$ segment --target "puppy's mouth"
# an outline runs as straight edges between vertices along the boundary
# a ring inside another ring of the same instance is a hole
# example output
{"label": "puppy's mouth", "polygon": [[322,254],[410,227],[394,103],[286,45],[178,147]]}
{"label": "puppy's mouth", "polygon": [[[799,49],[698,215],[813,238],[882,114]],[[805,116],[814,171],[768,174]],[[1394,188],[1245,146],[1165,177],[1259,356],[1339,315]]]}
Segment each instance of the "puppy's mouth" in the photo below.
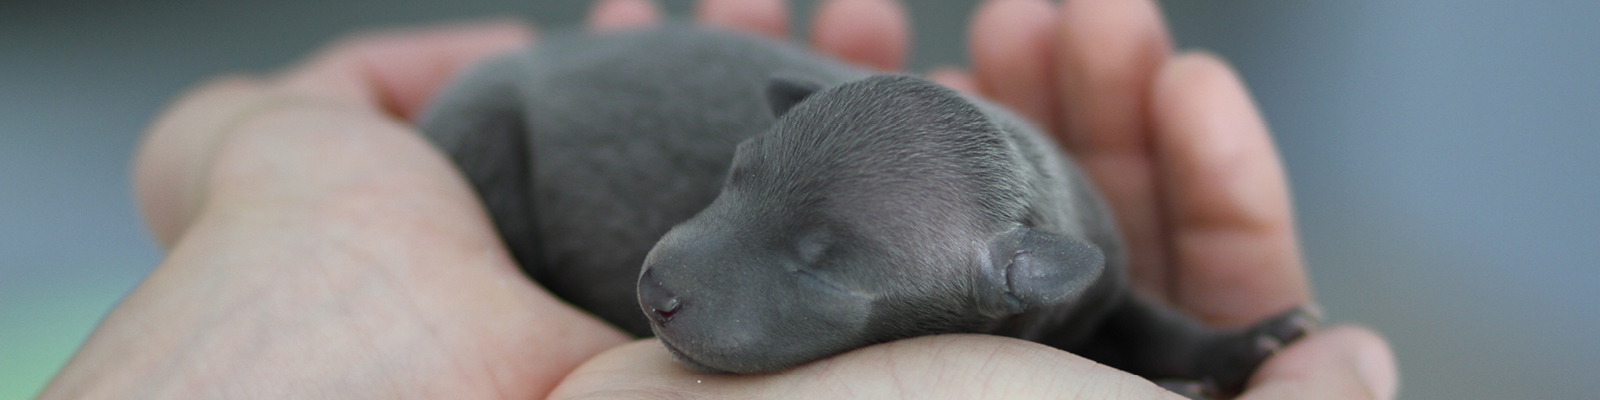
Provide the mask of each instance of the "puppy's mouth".
{"label": "puppy's mouth", "polygon": [[700,372],[718,374],[728,373],[727,372],[700,362],[691,357],[670,342],[666,337],[661,336],[658,331],[657,339],[669,352],[673,359],[694,370]]}

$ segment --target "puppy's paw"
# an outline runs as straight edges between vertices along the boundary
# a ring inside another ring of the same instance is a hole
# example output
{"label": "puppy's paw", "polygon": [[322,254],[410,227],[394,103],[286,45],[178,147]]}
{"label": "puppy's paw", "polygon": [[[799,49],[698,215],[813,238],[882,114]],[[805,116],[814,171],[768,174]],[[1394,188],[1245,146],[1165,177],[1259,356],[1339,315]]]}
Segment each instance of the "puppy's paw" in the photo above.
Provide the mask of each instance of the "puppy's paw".
{"label": "puppy's paw", "polygon": [[1321,319],[1321,311],[1316,305],[1306,305],[1286,311],[1261,322],[1248,330],[1253,337],[1256,345],[1254,353],[1263,361],[1284,347],[1305,336],[1316,329]]}
{"label": "puppy's paw", "polygon": [[1156,380],[1155,383],[1162,388],[1190,399],[1199,400],[1208,400],[1207,390],[1206,385],[1198,381],[1182,380]]}
{"label": "puppy's paw", "polygon": [[1321,311],[1315,305],[1305,305],[1288,310],[1268,318],[1250,327],[1224,334],[1211,343],[1199,368],[1209,398],[1231,398],[1242,391],[1249,378],[1264,361],[1285,347],[1314,331],[1321,319]]}

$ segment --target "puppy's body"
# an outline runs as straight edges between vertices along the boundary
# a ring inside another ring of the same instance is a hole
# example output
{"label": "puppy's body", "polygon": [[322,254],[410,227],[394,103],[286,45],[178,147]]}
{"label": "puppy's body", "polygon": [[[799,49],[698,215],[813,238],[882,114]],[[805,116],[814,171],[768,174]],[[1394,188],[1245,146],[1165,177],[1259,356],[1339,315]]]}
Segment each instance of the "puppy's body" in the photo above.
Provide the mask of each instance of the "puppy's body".
{"label": "puppy's body", "polygon": [[532,277],[563,298],[637,335],[650,335],[650,327],[634,296],[636,280],[646,253],[671,227],[694,216],[717,196],[738,143],[769,128],[775,119],[763,95],[768,78],[780,70],[834,84],[869,76],[864,72],[784,46],[741,35],[710,34],[683,26],[669,26],[661,31],[608,35],[570,34],[545,38],[530,51],[510,54],[476,67],[439,95],[420,120],[422,130],[451,155],[477,186],[515,258]]}
{"label": "puppy's body", "polygon": [[1038,129],[1000,107],[906,76],[875,76],[788,44],[736,33],[670,25],[638,32],[552,36],[531,50],[492,60],[456,80],[421,118],[420,128],[453,157],[481,194],[509,248],[530,276],[564,299],[640,336],[655,332],[685,364],[711,371],[758,372],[784,368],[861,346],[910,336],[954,332],[984,332],[1038,340],[1148,377],[1206,380],[1222,393],[1237,389],[1269,351],[1256,343],[1291,340],[1303,333],[1303,315],[1293,311],[1243,332],[1216,332],[1137,298],[1126,283],[1124,253],[1103,202],[1076,168]]}

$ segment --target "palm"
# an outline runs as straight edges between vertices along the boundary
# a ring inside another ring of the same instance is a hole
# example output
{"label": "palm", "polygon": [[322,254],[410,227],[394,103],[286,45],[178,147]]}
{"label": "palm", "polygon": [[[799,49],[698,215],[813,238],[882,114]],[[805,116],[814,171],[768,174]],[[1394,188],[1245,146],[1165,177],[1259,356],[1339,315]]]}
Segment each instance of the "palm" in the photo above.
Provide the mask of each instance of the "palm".
{"label": "palm", "polygon": [[444,159],[407,126],[383,114],[409,115],[455,66],[441,71],[414,68],[459,65],[529,40],[524,26],[501,25],[353,39],[277,79],[236,79],[213,84],[186,97],[154,125],[139,157],[136,178],[141,204],[154,233],[170,250],[166,260],[111,314],[40,398],[126,396],[162,398],[249,396],[271,398],[515,397],[532,398],[548,393],[567,372],[596,353],[627,340],[623,334],[563,304],[527,281],[508,259],[475,197]]}

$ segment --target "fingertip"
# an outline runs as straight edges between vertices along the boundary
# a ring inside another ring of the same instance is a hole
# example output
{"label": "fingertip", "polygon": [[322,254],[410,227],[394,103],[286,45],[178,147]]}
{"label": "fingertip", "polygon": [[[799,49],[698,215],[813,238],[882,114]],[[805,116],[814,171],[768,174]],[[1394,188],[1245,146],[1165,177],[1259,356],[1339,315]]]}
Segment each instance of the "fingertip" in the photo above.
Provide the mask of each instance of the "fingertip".
{"label": "fingertip", "polygon": [[1144,146],[1145,102],[1154,75],[1172,47],[1158,6],[1151,0],[1069,0],[1058,8],[1057,75],[1065,115],[1067,139],[1075,150],[1128,152],[1141,150]]}
{"label": "fingertip", "polygon": [[1161,66],[1156,77],[1157,87],[1166,87],[1176,83],[1201,83],[1213,86],[1224,83],[1229,79],[1234,79],[1234,74],[1230,65],[1219,57],[1214,54],[1204,50],[1186,50],[1169,57]]}
{"label": "fingertip", "polygon": [[696,3],[695,12],[697,20],[706,24],[726,27],[764,34],[772,37],[783,38],[788,36],[788,26],[787,5],[784,0],[701,0]]}
{"label": "fingertip", "polygon": [[1347,328],[1338,330],[1335,334],[1351,335],[1347,339],[1357,348],[1356,359],[1357,371],[1372,393],[1380,400],[1391,400],[1397,397],[1400,382],[1397,362],[1393,350],[1382,336],[1373,330],[1358,328]]}
{"label": "fingertip", "polygon": [[1242,399],[1315,398],[1371,398],[1381,400],[1391,400],[1396,397],[1399,385],[1398,367],[1392,350],[1383,337],[1370,329],[1354,326],[1339,326],[1315,333],[1291,345],[1271,358],[1258,369]]}
{"label": "fingertip", "polygon": [[930,70],[925,74],[927,78],[947,87],[961,92],[966,94],[977,95],[979,94],[978,86],[972,74],[959,68],[951,66],[940,66]]}
{"label": "fingertip", "polygon": [[[1226,96],[1230,102],[1249,101],[1247,97],[1240,99],[1241,95],[1247,96],[1242,80],[1227,62],[1214,54],[1203,50],[1191,50],[1175,54],[1166,59],[1158,70],[1154,80],[1153,103],[1160,111],[1187,112],[1181,106],[1197,97]],[[1252,105],[1252,109],[1238,111],[1254,111]],[[1235,104],[1229,107],[1239,107]]]}
{"label": "fingertip", "polygon": [[968,47],[972,55],[976,83],[983,93],[1009,106],[1048,129],[1056,131],[1058,115],[1055,96],[1053,48],[1056,21],[1055,6],[1044,0],[992,0],[980,5],[973,19]]}
{"label": "fingertip", "polygon": [[902,67],[907,53],[907,43],[910,36],[908,19],[902,5],[893,0],[825,0],[817,9],[810,35],[814,46],[824,52],[848,61],[883,70],[897,70]]}
{"label": "fingertip", "polygon": [[602,0],[595,3],[588,17],[588,25],[590,29],[597,31],[617,30],[650,25],[659,20],[661,15],[658,4],[651,0]]}
{"label": "fingertip", "polygon": [[372,80],[374,98],[385,111],[402,118],[411,118],[451,78],[463,68],[482,59],[529,44],[536,35],[535,27],[523,21],[509,18],[497,18],[487,20],[446,23],[422,29],[375,35],[367,40],[358,40],[349,48],[361,61],[359,65]]}

